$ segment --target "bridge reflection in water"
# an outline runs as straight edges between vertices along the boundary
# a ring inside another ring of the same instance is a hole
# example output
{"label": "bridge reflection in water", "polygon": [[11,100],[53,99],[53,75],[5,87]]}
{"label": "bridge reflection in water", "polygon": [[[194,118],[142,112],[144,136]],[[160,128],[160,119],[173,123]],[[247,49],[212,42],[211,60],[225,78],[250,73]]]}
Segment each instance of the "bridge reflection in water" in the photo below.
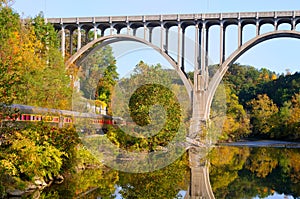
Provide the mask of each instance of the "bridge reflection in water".
{"label": "bridge reflection in water", "polygon": [[187,199],[215,199],[211,186],[209,176],[209,162],[206,157],[207,151],[210,149],[206,147],[192,147],[188,149],[189,158],[190,176],[190,182],[188,190],[184,198]]}

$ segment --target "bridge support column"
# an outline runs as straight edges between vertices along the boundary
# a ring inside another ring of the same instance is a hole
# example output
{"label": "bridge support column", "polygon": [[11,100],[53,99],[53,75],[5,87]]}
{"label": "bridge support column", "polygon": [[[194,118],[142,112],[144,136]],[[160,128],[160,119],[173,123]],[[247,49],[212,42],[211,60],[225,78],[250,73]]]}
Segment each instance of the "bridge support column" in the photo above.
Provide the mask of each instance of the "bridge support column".
{"label": "bridge support column", "polygon": [[164,28],[163,23],[161,23],[160,36],[160,49],[163,50],[164,48]]}
{"label": "bridge support column", "polygon": [[180,54],[182,53],[181,50],[182,46],[180,45],[182,45],[181,41],[182,37],[182,30],[180,22],[178,22],[178,41],[177,46],[178,44],[177,53],[177,64],[178,68],[181,68],[182,65],[181,60],[182,55]]}
{"label": "bridge support column", "polygon": [[[209,118],[209,114],[206,113],[209,112],[209,108],[207,106],[207,92],[205,91],[194,91],[193,94],[193,110],[192,117],[190,125],[189,135],[188,137],[195,140],[199,141],[205,144],[205,131],[207,126],[207,122]],[[202,75],[198,75],[198,81],[203,82],[200,84],[204,84],[203,80]]]}
{"label": "bridge support column", "polygon": [[133,36],[136,36],[137,29],[135,27],[133,30]]}
{"label": "bridge support column", "polygon": [[182,50],[181,55],[181,69],[185,74],[185,67],[184,69],[185,65],[184,67],[185,62],[184,64],[185,60],[184,58],[185,56],[185,30],[183,27],[182,32],[182,41],[181,52]]}
{"label": "bridge support column", "polygon": [[70,36],[69,41],[69,48],[70,52],[69,52],[71,56],[73,53],[73,30],[70,30],[70,34],[69,32]]}
{"label": "bridge support column", "polygon": [[87,28],[85,31],[85,41],[84,45],[88,44],[89,42],[89,31]]}
{"label": "bridge support column", "polygon": [[82,27],[78,26],[77,33],[78,34],[77,41],[77,51],[79,51],[81,47],[81,28]]}
{"label": "bridge support column", "polygon": [[201,32],[202,30],[201,35],[201,74],[205,74],[207,67],[207,61],[208,45],[208,31],[206,27],[206,24],[203,24],[202,27]]}
{"label": "bridge support column", "polygon": [[61,50],[63,58],[65,55],[65,44],[66,46],[65,41],[65,29],[63,25],[62,24],[61,31]]}
{"label": "bridge support column", "polygon": [[165,31],[165,43],[164,48],[166,53],[168,53],[169,41],[169,28],[166,28]]}
{"label": "bridge support column", "polygon": [[257,18],[256,23],[256,35],[257,37],[260,33],[260,28],[259,21]]}
{"label": "bridge support column", "polygon": [[225,28],[223,24],[223,21],[220,26],[220,63],[219,61],[220,65],[224,62],[225,56]]}
{"label": "bridge support column", "polygon": [[131,33],[131,32],[130,29],[131,31],[130,25],[127,20],[127,34],[130,35]]}
{"label": "bridge support column", "polygon": [[97,25],[95,23],[94,28],[94,40],[96,40],[98,36],[97,33]]}
{"label": "bridge support column", "polygon": [[199,56],[201,51],[201,43],[200,45],[201,37],[201,32],[199,32],[199,24],[196,24],[195,29],[195,52],[194,69],[194,79],[197,79],[198,74],[199,75],[201,68],[201,57]]}
{"label": "bridge support column", "polygon": [[152,36],[153,28],[151,26],[149,29],[149,42],[152,43]]}
{"label": "bridge support column", "polygon": [[238,26],[238,47],[242,46],[242,36],[243,28],[241,24],[241,22],[239,19]]}
{"label": "bridge support column", "polygon": [[144,40],[147,40],[147,31],[148,29],[145,22],[144,25]]}

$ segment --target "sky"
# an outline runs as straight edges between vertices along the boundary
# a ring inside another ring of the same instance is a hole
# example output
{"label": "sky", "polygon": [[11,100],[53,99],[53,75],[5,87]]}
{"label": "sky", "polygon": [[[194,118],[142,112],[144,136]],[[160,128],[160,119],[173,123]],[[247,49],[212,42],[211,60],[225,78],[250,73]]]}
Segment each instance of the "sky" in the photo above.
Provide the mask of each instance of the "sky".
{"label": "sky", "polygon": [[[15,0],[14,4],[12,5],[13,9],[23,17],[35,17],[41,10],[46,18],[57,17],[65,17],[110,16],[139,15],[162,14],[182,14],[232,12],[244,12],[294,10],[300,10],[300,0],[184,0],[153,0],[149,1],[137,0],[80,0],[82,1],[74,0]],[[242,64],[251,65],[259,68],[264,67],[279,73],[284,73],[288,68],[291,72],[300,71],[300,62],[299,58],[300,52],[300,40],[287,38],[285,39],[273,39],[262,43],[254,47],[248,51],[236,61]],[[215,49],[212,47],[210,53],[213,64],[218,60],[214,54]],[[232,42],[232,44],[228,44],[227,54],[234,50],[236,42]],[[211,36],[212,40],[219,33],[212,31]],[[254,30],[249,30],[249,34]],[[296,28],[300,30],[300,26]],[[235,30],[227,30],[234,32]],[[269,27],[266,27],[266,32]]]}

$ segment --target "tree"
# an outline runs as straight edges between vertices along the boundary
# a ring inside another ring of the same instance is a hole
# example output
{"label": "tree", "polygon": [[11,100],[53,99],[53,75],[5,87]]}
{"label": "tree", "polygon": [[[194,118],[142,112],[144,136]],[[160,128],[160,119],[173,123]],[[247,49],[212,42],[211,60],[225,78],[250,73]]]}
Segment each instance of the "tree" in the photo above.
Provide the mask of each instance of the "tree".
{"label": "tree", "polygon": [[3,7],[8,7],[16,1],[12,0],[0,0],[0,9]]}
{"label": "tree", "polygon": [[71,95],[70,80],[65,69],[64,62],[62,57],[57,47],[58,42],[54,28],[50,25],[45,23],[41,15],[37,16],[33,21],[29,19],[24,23],[21,23],[19,16],[10,9],[5,7],[1,9],[1,13],[0,25],[1,29],[0,34],[1,46],[0,57],[0,67],[1,69],[0,82],[4,84],[0,90],[2,102],[6,104],[17,103],[44,107],[65,109],[70,107]]}
{"label": "tree", "polygon": [[20,72],[22,66],[18,56],[19,52],[19,32],[21,28],[19,20],[19,15],[15,13],[8,7],[3,7],[0,11],[0,62],[0,102],[3,104],[11,104],[19,96],[18,89],[18,85],[22,83],[21,74],[21,70]]}
{"label": "tree", "polygon": [[81,88],[84,94],[84,97],[88,99],[97,99],[102,98],[101,97],[105,99],[107,104],[109,101],[109,96],[100,96],[103,95],[109,95],[111,87],[116,84],[116,80],[118,79],[118,74],[116,70],[115,60],[113,56],[112,49],[109,45],[104,47],[97,50],[93,53],[87,56],[87,58],[79,64],[81,69],[80,70],[79,79],[80,77]]}
{"label": "tree", "polygon": [[115,60],[111,63],[105,68],[103,76],[100,79],[98,83],[97,90],[97,98],[101,101],[108,105],[109,111],[110,114],[111,112],[110,108],[111,106],[111,102],[113,91],[118,79],[119,74],[117,72],[117,68],[115,64]]}
{"label": "tree", "polygon": [[282,122],[281,122],[277,125],[280,127],[275,130],[281,130],[280,133],[281,131],[280,137],[284,137],[292,140],[296,139],[300,139],[300,131],[299,133],[300,127],[300,93],[298,93],[293,96],[291,101],[287,102],[280,110],[280,117]]}
{"label": "tree", "polygon": [[249,104],[250,104],[252,108],[251,111],[251,117],[252,125],[253,125],[252,129],[254,133],[260,135],[264,135],[269,134],[271,129],[274,128],[274,118],[278,111],[277,105],[273,103],[273,101],[265,94],[261,95],[258,95],[256,99],[251,100]]}
{"label": "tree", "polygon": [[[108,133],[108,137],[116,142],[116,144],[129,150],[137,149],[151,152],[159,148],[167,145],[178,132],[181,132],[180,126],[183,121],[183,116],[181,107],[176,94],[173,92],[172,81],[172,77],[170,71],[164,70],[160,64],[150,66],[141,61],[136,66],[130,77],[121,79],[116,94],[118,98],[113,101],[114,104],[122,105],[125,107],[115,107],[114,114],[121,117],[128,122],[128,126],[122,127],[126,132],[119,130],[113,130]],[[122,100],[124,103],[117,102]]]}
{"label": "tree", "polygon": [[250,121],[247,114],[243,107],[239,102],[238,98],[228,86],[226,89],[226,105],[227,103],[226,119],[223,126],[223,139],[236,140],[250,133]]}
{"label": "tree", "polygon": [[59,47],[59,42],[56,30],[54,28],[50,23],[46,23],[44,19],[43,13],[41,11],[32,21],[32,26],[33,24],[35,34],[38,40],[43,44],[42,49],[39,53],[42,55],[47,53],[48,50],[52,48],[58,49],[60,46]]}

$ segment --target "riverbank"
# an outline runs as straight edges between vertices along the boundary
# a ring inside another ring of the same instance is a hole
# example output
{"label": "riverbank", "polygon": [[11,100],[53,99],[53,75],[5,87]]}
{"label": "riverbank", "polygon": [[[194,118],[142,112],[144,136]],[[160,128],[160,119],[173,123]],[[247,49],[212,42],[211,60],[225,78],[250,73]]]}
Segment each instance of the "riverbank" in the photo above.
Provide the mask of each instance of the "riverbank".
{"label": "riverbank", "polygon": [[241,140],[236,142],[220,143],[216,145],[221,146],[237,146],[254,147],[267,147],[286,148],[300,148],[300,142],[285,141],[275,140]]}

